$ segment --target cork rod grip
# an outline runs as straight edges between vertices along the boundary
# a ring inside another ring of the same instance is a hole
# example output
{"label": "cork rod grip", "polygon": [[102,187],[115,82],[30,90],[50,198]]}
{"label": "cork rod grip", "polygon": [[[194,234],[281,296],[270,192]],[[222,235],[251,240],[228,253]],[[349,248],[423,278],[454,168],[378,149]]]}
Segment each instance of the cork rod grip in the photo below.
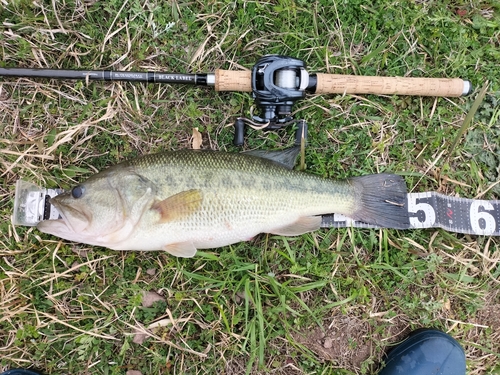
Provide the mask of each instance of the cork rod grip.
{"label": "cork rod grip", "polygon": [[215,72],[215,91],[237,91],[250,92],[252,91],[251,78],[251,70],[243,71],[233,71],[217,69]]}
{"label": "cork rod grip", "polygon": [[465,85],[469,82],[458,78],[451,79],[443,78],[421,78],[399,77],[363,76],[328,74],[316,74],[317,79],[316,94],[325,94],[329,93],[348,94],[405,95],[448,97],[457,97],[468,94],[469,88]]}

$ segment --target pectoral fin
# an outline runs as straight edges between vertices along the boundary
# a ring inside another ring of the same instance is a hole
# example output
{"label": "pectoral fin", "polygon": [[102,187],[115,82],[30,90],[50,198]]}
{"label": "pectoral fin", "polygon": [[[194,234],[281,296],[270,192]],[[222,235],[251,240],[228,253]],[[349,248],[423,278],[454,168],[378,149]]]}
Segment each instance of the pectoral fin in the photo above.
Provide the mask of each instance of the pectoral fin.
{"label": "pectoral fin", "polygon": [[194,189],[181,192],[161,201],[155,201],[150,209],[156,210],[161,214],[160,223],[164,223],[187,216],[198,210],[202,202],[202,196],[201,191]]}
{"label": "pectoral fin", "polygon": [[178,257],[186,258],[190,258],[194,256],[196,254],[197,250],[195,246],[194,246],[192,242],[181,242],[183,243],[178,243],[166,245],[162,248],[166,251],[172,255]]}
{"label": "pectoral fin", "polygon": [[278,235],[289,236],[294,236],[302,234],[313,231],[319,229],[321,224],[322,220],[321,216],[305,216],[307,217],[302,217],[293,223],[286,226],[277,228],[269,232]]}

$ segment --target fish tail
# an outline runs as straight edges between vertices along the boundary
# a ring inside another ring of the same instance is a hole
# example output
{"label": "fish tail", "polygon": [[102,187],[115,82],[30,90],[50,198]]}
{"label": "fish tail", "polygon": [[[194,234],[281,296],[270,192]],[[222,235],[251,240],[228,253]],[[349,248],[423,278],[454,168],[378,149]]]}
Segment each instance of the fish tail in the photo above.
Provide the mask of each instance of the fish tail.
{"label": "fish tail", "polygon": [[359,204],[357,209],[352,216],[353,219],[382,227],[400,229],[409,229],[409,217],[407,207],[407,191],[406,184],[403,178],[399,175],[383,173],[351,178],[350,183],[354,185],[355,189],[358,193]]}

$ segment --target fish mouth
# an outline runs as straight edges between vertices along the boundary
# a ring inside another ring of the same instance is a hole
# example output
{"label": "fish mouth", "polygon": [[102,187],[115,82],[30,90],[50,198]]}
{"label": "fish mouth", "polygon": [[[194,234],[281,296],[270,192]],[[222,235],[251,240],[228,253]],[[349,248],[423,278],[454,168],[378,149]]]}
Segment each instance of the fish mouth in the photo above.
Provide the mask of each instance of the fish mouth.
{"label": "fish mouth", "polygon": [[74,209],[51,199],[50,201],[60,214],[61,218],[52,220],[43,220],[37,224],[37,229],[44,233],[45,233],[71,241],[80,242],[85,237],[84,232],[85,228],[87,228],[89,224],[84,215],[77,210]]}
{"label": "fish mouth", "polygon": [[73,229],[67,225],[67,222],[63,219],[54,219],[52,220],[43,220],[37,224],[37,229],[44,233],[45,233],[65,238],[69,234],[74,233]]}
{"label": "fish mouth", "polygon": [[61,205],[61,204],[52,198],[49,201],[55,208],[58,212],[61,218],[52,220],[47,220],[44,222],[55,222],[60,223],[56,225],[59,225],[64,224],[66,227],[72,231],[74,231],[74,230],[71,225],[69,220],[68,220],[64,209]]}
{"label": "fish mouth", "polygon": [[50,199],[50,204],[52,204],[58,212],[61,217],[60,219],[52,220],[46,220],[46,222],[58,222],[58,224],[53,224],[59,226],[62,224],[66,225],[67,231],[71,231],[75,233],[80,233],[86,230],[91,222],[91,218],[89,216],[86,212],[82,210],[76,209],[61,202],[57,198],[57,196]]}

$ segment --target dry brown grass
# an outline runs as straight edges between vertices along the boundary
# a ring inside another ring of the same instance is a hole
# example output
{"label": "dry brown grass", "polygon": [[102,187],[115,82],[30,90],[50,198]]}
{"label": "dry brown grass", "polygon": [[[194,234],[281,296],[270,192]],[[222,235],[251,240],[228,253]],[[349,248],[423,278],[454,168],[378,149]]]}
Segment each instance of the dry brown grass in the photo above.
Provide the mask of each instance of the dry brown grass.
{"label": "dry brown grass", "polygon": [[[22,178],[46,187],[68,187],[113,163],[141,154],[193,146],[193,127],[201,131],[202,147],[233,151],[231,126],[234,117],[249,113],[252,97],[239,93],[216,93],[209,88],[112,82],[76,82],[22,78],[0,79],[0,352],[0,370],[16,367],[35,367],[54,374],[120,373],[140,369],[144,373],[302,374],[373,373],[388,345],[397,342],[414,327],[433,326],[451,333],[465,348],[469,374],[483,375],[497,372],[500,355],[500,239],[427,231],[326,230],[291,240],[266,236],[190,260],[177,260],[162,254],[120,253],[65,242],[41,234],[34,228],[12,226],[11,219],[15,180]],[[345,7],[295,1],[177,2],[128,1],[1,2],[0,47],[3,65],[39,68],[119,69],[191,72],[249,68],[264,53],[283,53],[306,59],[312,71],[358,74],[407,74],[445,76],[465,74],[477,85],[500,74],[492,58],[498,45],[498,28],[479,23],[483,18],[494,24],[495,7],[487,2],[464,5],[471,17],[459,18],[454,10],[428,2],[416,2],[404,12],[397,2]],[[498,181],[488,181],[486,167],[471,156],[463,137],[456,137],[472,99],[339,96],[308,97],[295,106],[296,115],[308,119],[310,130],[306,161],[310,173],[341,177],[386,170],[405,172],[410,191],[434,190],[467,198],[498,199]],[[250,131],[245,148],[277,148],[291,143],[292,129],[278,133]],[[470,127],[485,133],[485,148],[496,152],[494,130],[498,125],[484,109]],[[153,291],[166,299],[151,306],[142,306],[143,292]],[[368,21],[387,16],[394,17],[377,31]],[[497,100],[498,79],[486,95]],[[465,31],[462,37],[449,30],[456,23]],[[473,55],[475,39],[480,40],[482,55]],[[132,342],[138,331],[146,336],[141,344]],[[453,155],[449,145],[458,138]],[[166,31],[169,22],[176,23],[171,31]],[[432,44],[427,38],[435,31]]]}

